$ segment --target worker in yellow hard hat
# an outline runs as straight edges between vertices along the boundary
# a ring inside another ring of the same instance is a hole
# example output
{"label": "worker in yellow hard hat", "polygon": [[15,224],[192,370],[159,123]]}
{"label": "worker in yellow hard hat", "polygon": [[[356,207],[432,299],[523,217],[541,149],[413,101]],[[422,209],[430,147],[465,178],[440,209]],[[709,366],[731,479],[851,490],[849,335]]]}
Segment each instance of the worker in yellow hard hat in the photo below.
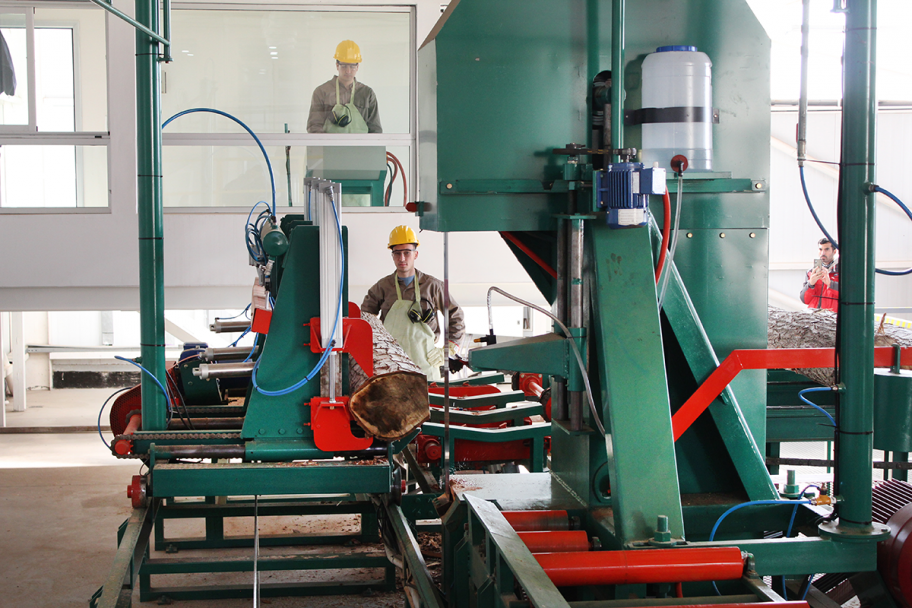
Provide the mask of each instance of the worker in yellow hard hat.
{"label": "worker in yellow hard hat", "polygon": [[[430,380],[442,380],[441,368],[445,360],[444,350],[434,345],[440,334],[436,312],[445,310],[443,282],[414,268],[418,253],[419,240],[413,229],[405,225],[395,227],[389,236],[389,245],[396,271],[392,274],[381,279],[370,288],[361,305],[362,311],[379,315],[385,327]],[[449,355],[457,355],[465,330],[464,313],[450,296],[449,311],[449,342],[446,347]]]}
{"label": "worker in yellow hard hat", "polygon": [[360,49],[356,43],[350,40],[344,40],[338,45],[334,56],[338,75],[314,90],[306,129],[310,133],[382,133],[376,94],[371,88],[357,81],[356,77],[362,58]]}

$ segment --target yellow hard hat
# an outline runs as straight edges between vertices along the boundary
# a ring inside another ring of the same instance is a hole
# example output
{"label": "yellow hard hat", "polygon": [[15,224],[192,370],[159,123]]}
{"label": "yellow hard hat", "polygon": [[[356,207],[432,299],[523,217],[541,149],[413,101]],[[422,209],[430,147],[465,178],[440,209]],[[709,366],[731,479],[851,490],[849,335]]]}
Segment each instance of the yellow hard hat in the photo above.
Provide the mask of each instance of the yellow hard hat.
{"label": "yellow hard hat", "polygon": [[360,64],[362,61],[362,57],[359,46],[354,42],[350,40],[344,40],[338,44],[334,57],[338,62],[353,64]]}
{"label": "yellow hard hat", "polygon": [[407,244],[415,244],[416,248],[420,244],[416,234],[412,228],[406,225],[401,225],[394,228],[390,234],[388,248],[392,248],[393,246]]}

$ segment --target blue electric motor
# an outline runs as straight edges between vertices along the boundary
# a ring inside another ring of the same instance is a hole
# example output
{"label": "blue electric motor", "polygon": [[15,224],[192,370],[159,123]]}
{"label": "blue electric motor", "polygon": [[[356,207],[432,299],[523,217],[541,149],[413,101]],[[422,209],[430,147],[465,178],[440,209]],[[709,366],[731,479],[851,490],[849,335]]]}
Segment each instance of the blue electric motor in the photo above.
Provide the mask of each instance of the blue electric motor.
{"label": "blue electric motor", "polygon": [[666,172],[664,168],[656,167],[645,168],[642,163],[625,163],[610,164],[606,169],[596,172],[594,192],[596,209],[607,211],[607,224],[613,228],[629,228],[646,225],[648,217],[649,194],[661,195],[665,193]]}

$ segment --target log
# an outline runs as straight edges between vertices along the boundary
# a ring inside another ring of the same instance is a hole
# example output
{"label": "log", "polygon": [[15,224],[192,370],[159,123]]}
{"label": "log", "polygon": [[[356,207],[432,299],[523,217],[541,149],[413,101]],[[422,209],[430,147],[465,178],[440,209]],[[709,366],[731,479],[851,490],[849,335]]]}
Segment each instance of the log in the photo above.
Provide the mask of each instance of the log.
{"label": "log", "polygon": [[[831,348],[835,347],[836,323],[837,314],[831,311],[820,309],[809,309],[797,311],[788,311],[772,306],[769,309],[768,348]],[[912,347],[912,330],[883,324],[880,316],[875,319],[878,326],[875,336],[875,347],[898,345],[905,347]],[[807,377],[817,383],[826,386],[833,386],[836,382],[834,368],[817,368],[815,369],[798,369],[792,370]]]}
{"label": "log", "polygon": [[362,318],[370,323],[373,331],[374,353],[374,375],[369,378],[354,359],[350,357],[349,379],[351,390],[349,409],[354,419],[365,432],[374,437],[388,441],[396,440],[408,434],[430,417],[426,377],[391,335],[386,330],[379,318],[373,314],[362,312]]}

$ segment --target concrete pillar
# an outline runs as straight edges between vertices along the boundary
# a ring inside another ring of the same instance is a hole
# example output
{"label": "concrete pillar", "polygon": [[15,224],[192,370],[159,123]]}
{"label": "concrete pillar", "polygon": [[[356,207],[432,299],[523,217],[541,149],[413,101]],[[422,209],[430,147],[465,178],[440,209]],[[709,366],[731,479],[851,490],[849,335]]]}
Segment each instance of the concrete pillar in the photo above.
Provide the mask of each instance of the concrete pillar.
{"label": "concrete pillar", "polygon": [[21,412],[26,410],[26,391],[27,387],[26,372],[26,356],[22,312],[11,312],[10,317],[10,345],[13,368],[12,383],[13,398],[12,399],[13,411]]}

